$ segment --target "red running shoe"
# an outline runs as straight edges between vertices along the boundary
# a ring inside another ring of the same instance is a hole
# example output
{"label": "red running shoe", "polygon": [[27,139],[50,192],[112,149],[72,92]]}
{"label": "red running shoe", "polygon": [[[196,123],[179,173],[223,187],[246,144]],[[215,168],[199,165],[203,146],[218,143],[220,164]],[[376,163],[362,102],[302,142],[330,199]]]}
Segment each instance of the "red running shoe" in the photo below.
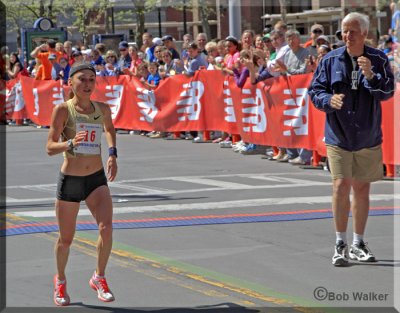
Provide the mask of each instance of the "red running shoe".
{"label": "red running shoe", "polygon": [[115,298],[112,292],[110,291],[107,283],[105,277],[100,278],[96,277],[96,270],[89,281],[89,283],[90,287],[96,291],[97,291],[98,295],[98,299],[104,302],[111,302],[115,300]]}
{"label": "red running shoe", "polygon": [[66,281],[63,283],[59,283],[58,279],[58,275],[56,274],[53,279],[54,285],[54,294],[53,298],[54,302],[57,306],[66,306],[70,304],[70,298],[67,292],[66,285]]}

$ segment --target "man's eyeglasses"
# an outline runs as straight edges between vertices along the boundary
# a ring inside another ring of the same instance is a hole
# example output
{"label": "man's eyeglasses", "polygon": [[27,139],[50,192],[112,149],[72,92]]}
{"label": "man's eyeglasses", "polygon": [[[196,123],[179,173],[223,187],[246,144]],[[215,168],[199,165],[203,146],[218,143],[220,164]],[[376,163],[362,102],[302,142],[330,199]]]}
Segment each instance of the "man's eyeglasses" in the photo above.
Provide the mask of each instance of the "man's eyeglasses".
{"label": "man's eyeglasses", "polygon": [[127,51],[127,49],[119,49],[120,53],[121,52]]}
{"label": "man's eyeglasses", "polygon": [[314,32],[312,33],[317,34],[322,34],[322,30],[318,29],[316,29],[312,31]]}

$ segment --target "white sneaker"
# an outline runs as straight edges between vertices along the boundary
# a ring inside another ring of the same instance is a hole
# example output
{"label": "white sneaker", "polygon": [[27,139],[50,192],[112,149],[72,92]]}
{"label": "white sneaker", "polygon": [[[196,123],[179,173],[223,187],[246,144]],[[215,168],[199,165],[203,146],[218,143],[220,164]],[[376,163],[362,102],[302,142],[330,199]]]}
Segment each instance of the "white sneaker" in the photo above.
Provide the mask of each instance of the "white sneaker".
{"label": "white sneaker", "polygon": [[232,145],[232,148],[234,152],[238,152],[245,146],[247,145],[242,141],[240,141],[238,142],[237,143]]}
{"label": "white sneaker", "polygon": [[297,157],[293,159],[289,159],[288,162],[294,165],[306,165],[307,163],[307,162],[303,160],[299,155],[298,157]]}
{"label": "white sneaker", "polygon": [[361,243],[355,245],[351,245],[349,252],[349,258],[353,260],[357,260],[361,262],[376,262],[375,256],[372,253],[368,247],[366,242],[365,244],[364,241],[359,242]]}
{"label": "white sneaker", "polygon": [[231,148],[232,146],[232,141],[228,140],[226,140],[219,143],[219,144],[221,148]]}
{"label": "white sneaker", "polygon": [[333,257],[332,258],[332,264],[335,266],[344,266],[348,265],[348,246],[344,242],[340,240],[336,245],[335,248],[335,252]]}

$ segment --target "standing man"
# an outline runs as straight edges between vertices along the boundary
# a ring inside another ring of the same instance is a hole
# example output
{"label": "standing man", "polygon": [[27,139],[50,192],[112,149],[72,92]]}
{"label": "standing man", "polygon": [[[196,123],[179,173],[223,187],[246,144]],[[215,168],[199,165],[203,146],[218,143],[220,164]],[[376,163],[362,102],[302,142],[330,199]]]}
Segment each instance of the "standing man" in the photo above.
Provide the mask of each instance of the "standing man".
{"label": "standing man", "polygon": [[180,59],[180,56],[177,50],[174,42],[174,38],[170,35],[167,35],[162,38],[162,41],[164,45],[172,54],[172,59]]}
{"label": "standing man", "polygon": [[183,37],[183,41],[181,55],[181,59],[184,61],[188,59],[189,58],[187,50],[189,43],[191,43],[193,40],[193,36],[190,34],[185,34]]}
{"label": "standing man", "polygon": [[319,36],[323,35],[324,31],[324,29],[322,25],[318,24],[315,24],[311,26],[310,33],[310,40],[305,43],[304,46],[306,48],[309,50],[309,54],[313,56],[314,57],[316,57],[318,53],[317,52],[317,40]]}
{"label": "standing man", "polygon": [[141,49],[145,54],[146,55],[145,60],[148,62],[155,62],[156,60],[156,58],[154,54],[154,50],[156,46],[153,42],[153,37],[151,33],[145,32],[142,36],[143,45],[141,48]]}
{"label": "standing man", "polygon": [[274,59],[267,62],[267,68],[269,72],[271,75],[276,77],[280,75],[281,75],[281,69],[278,63],[279,61],[283,62],[284,59],[286,54],[290,51],[290,47],[288,45],[285,40],[285,33],[280,31],[274,30],[270,32],[270,37],[272,44],[272,45],[275,49],[276,53],[276,55]]}
{"label": "standing man", "polygon": [[198,47],[199,54],[203,57],[204,61],[207,62],[207,55],[208,55],[206,50],[205,47],[206,43],[207,45],[208,40],[207,35],[204,33],[199,33],[196,38],[196,42]]}
{"label": "standing man", "polygon": [[124,69],[128,68],[129,69],[131,65],[131,58],[129,54],[129,47],[128,42],[124,41],[122,41],[119,43],[119,47],[120,57],[118,61],[119,72],[118,70],[118,72],[122,74]]}
{"label": "standing man", "polygon": [[194,76],[195,72],[201,69],[206,69],[208,66],[208,62],[204,60],[201,54],[200,53],[198,45],[194,42],[193,42],[188,45],[188,52],[189,58],[190,58],[186,68],[185,69],[184,74],[190,77]]}
{"label": "standing man", "polygon": [[37,47],[31,52],[31,56],[33,59],[37,58],[41,61],[43,68],[44,78],[42,79],[47,80],[51,80],[52,78],[52,70],[53,66],[49,59],[49,55],[51,54],[55,54],[57,63],[58,63],[61,57],[63,57],[63,53],[55,49],[56,47],[56,41],[52,39],[48,39],[46,44],[43,44]]}
{"label": "standing man", "polygon": [[[348,264],[348,257],[363,262],[375,262],[375,257],[364,241],[364,236],[369,210],[369,201],[370,183],[381,179],[383,175],[382,153],[381,148],[382,139],[381,122],[381,101],[391,98],[394,93],[394,77],[387,57],[383,52],[365,45],[369,27],[369,18],[363,14],[352,12],[345,17],[342,22],[342,35],[345,46],[332,51],[321,60],[315,73],[309,92],[315,107],[326,112],[325,137],[330,169],[333,181],[332,207],[336,232],[336,244],[332,264],[336,266],[344,266]],[[353,219],[353,242],[349,250],[346,235],[349,212],[351,208]],[[350,203],[350,192],[353,188],[353,197]]]}

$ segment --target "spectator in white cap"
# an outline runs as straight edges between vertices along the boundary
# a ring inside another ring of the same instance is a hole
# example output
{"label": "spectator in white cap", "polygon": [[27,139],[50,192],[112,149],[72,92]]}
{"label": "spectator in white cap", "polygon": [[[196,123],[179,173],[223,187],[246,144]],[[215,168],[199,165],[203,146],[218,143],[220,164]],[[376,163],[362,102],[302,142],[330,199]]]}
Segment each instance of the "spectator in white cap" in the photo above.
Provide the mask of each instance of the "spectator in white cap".
{"label": "spectator in white cap", "polygon": [[310,40],[304,44],[304,48],[305,47],[309,50],[309,54],[313,56],[314,57],[316,57],[318,53],[317,50],[317,40],[319,36],[323,35],[324,31],[324,27],[322,25],[318,24],[315,24],[311,26],[310,33]]}
{"label": "spectator in white cap", "polygon": [[81,50],[83,57],[84,62],[89,62],[89,64],[92,60],[91,54],[92,50],[90,49],[85,49]]}
{"label": "spectator in white cap", "polygon": [[164,44],[163,43],[162,39],[158,37],[154,37],[152,40],[152,42],[155,46],[159,46]]}
{"label": "spectator in white cap", "polygon": [[329,38],[325,35],[321,35],[317,38],[316,42],[317,46],[317,51],[319,47],[319,46],[324,45],[330,46],[330,42]]}
{"label": "spectator in white cap", "polygon": [[60,79],[59,73],[63,70],[61,66],[57,61],[57,55],[55,54],[49,54],[48,59],[52,65],[52,69],[51,74],[53,80],[57,80]]}

